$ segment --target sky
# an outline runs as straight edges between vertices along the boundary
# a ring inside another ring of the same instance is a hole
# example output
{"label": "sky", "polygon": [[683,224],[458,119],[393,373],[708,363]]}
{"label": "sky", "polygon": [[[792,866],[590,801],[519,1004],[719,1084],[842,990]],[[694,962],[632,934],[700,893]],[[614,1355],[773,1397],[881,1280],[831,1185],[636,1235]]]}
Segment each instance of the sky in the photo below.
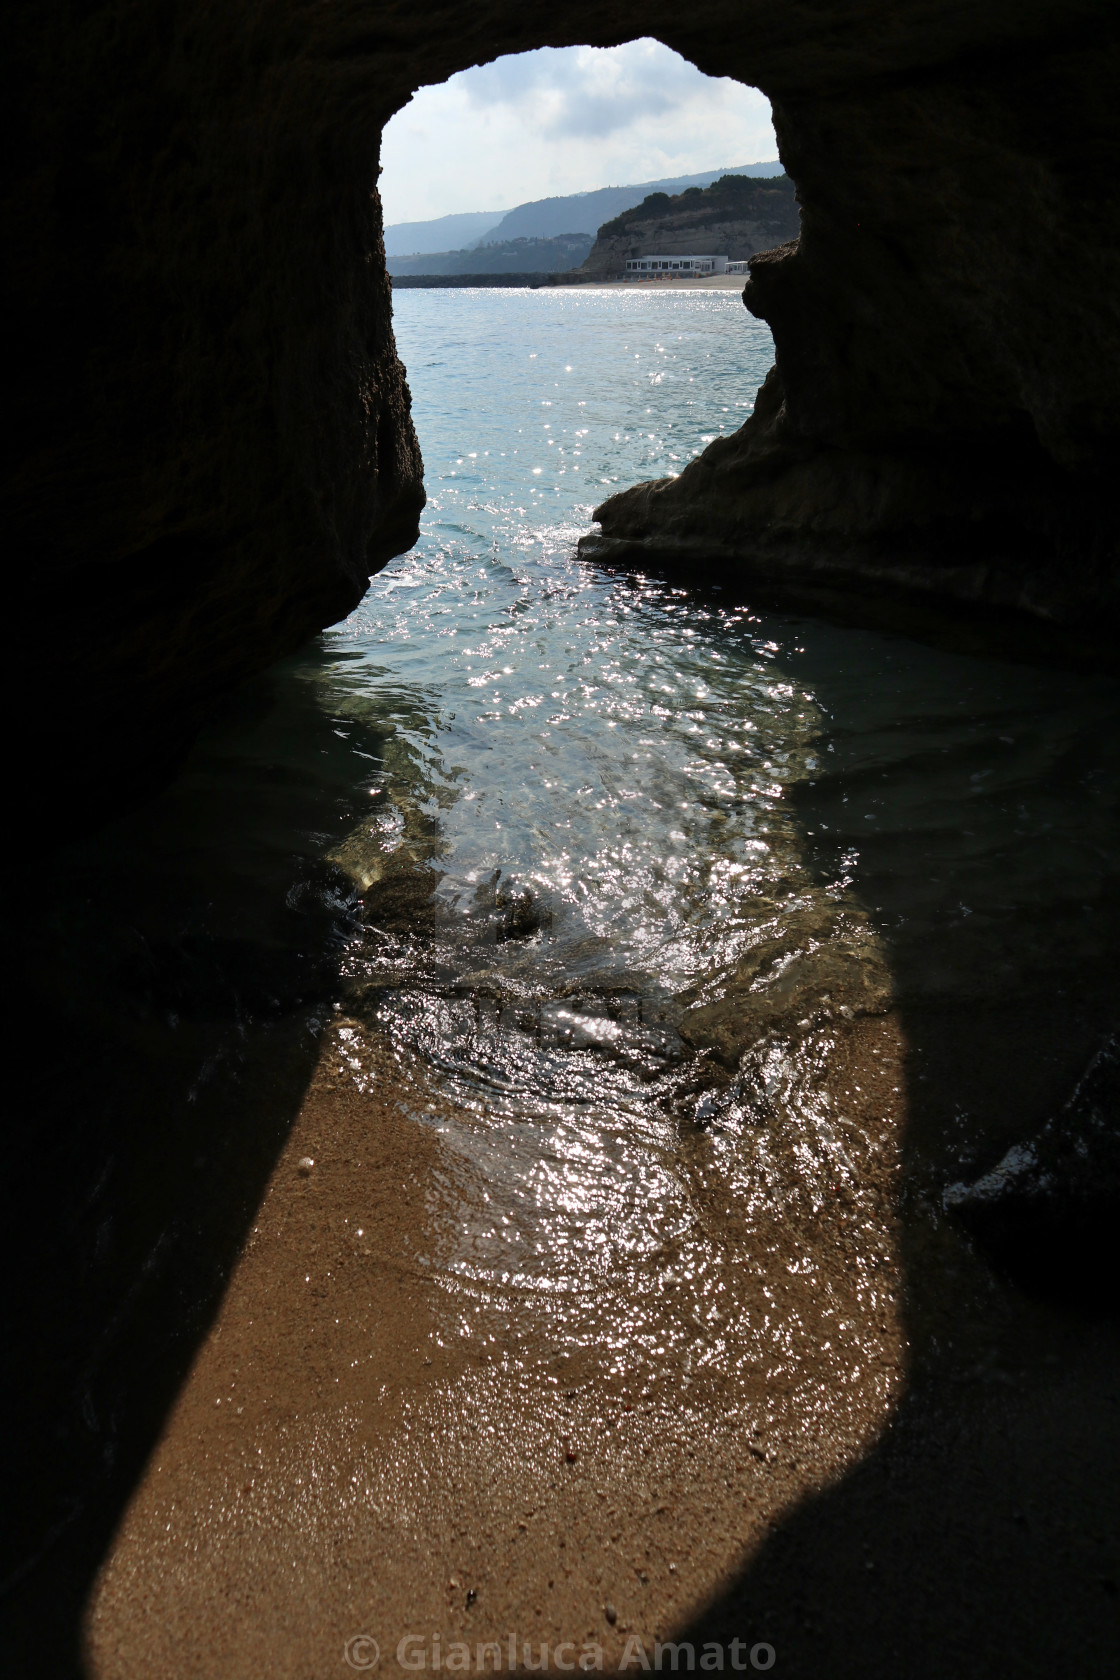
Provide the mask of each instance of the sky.
{"label": "sky", "polygon": [[616,48],[547,48],[508,57],[459,73],[440,85],[421,88],[384,129],[381,186],[385,223],[432,218],[455,212],[507,209],[529,200],[776,158],[769,103],[762,94],[728,78],[709,78],[661,43],[643,38]]}

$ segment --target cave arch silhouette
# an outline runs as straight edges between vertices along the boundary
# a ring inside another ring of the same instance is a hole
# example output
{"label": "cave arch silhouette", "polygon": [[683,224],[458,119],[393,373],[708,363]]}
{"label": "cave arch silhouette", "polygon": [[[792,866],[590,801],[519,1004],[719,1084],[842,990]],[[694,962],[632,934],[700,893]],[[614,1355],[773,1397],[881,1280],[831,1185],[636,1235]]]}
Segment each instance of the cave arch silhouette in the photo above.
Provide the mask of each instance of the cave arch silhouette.
{"label": "cave arch silhouette", "polygon": [[[218,700],[352,607],[375,569],[411,544],[422,497],[420,461],[395,346],[372,185],[379,130],[417,87],[506,52],[654,36],[712,75],[731,75],[766,92],[805,217],[801,243],[758,267],[752,302],[774,330],[780,368],[746,437],[712,450],[673,494],[636,493],[603,522],[618,557],[688,559],[698,541],[736,583],[762,578],[778,597],[860,606],[887,596],[967,602],[1063,632],[1087,655],[1116,625],[1115,514],[1105,488],[1120,428],[1120,400],[1108,353],[1117,347],[1116,13],[1096,0],[958,6],[934,0],[738,0],[680,6],[478,4],[425,10],[353,1],[330,9],[278,2],[262,7],[91,5],[78,22],[58,3],[20,13],[8,73],[13,130],[6,203],[15,237],[5,316],[17,331],[4,502],[24,623],[57,622],[57,599],[70,603],[45,685],[35,636],[16,649],[17,683],[38,696],[17,769],[45,827],[103,819],[157,783]],[[831,1674],[889,1674],[913,1628],[904,1600],[930,1546],[958,1614],[935,1593],[924,1604],[925,1654],[904,1651],[908,1675],[993,1666],[999,1644],[1053,1663],[1092,1602],[1080,1585],[1057,1622],[1035,1574],[1036,1619],[985,1631],[985,1615],[1027,1568],[1019,1534],[978,1518],[989,1495],[1050,1440],[1062,1396],[1025,1415],[1022,1435],[996,1441],[981,1415],[963,1447],[939,1398],[918,1393],[889,1442],[847,1485],[792,1519],[742,1583],[699,1624],[717,1638],[752,1618],[800,1673],[818,1672],[824,1623]],[[39,1604],[56,1606],[40,1669],[64,1674],[84,1587],[160,1417],[141,1406],[108,1501]],[[836,1535],[836,1569],[806,1592],[803,1538],[813,1524]],[[1100,1022],[1087,1012],[1044,1098],[1073,1073]],[[212,1240],[227,1259],[243,1227],[235,1206]],[[952,1500],[938,1505],[946,1461],[969,1468]],[[870,1555],[845,1551],[843,1535],[873,1519]],[[959,1569],[948,1566],[955,1534],[969,1533]],[[981,1587],[971,1569],[979,1554],[993,1563]],[[1066,1523],[1088,1483],[1072,1483]]]}

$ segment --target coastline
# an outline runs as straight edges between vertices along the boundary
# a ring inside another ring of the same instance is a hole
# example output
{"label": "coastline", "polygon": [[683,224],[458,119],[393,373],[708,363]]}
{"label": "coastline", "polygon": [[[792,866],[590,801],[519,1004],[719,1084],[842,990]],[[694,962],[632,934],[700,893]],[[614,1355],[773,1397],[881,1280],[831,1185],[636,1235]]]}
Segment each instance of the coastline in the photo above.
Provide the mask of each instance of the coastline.
{"label": "coastline", "polygon": [[390,277],[393,290],[474,289],[511,290],[524,289],[576,289],[644,291],[661,291],[706,290],[742,292],[747,280],[746,275],[716,275],[698,278],[638,280],[618,279],[571,279],[563,275],[501,274],[495,275],[447,275]]}
{"label": "coastline", "polygon": [[[977,1009],[976,1045],[954,1059],[942,1046],[963,1036],[936,974],[944,938],[928,943],[939,997],[903,1014],[849,1022],[861,1039],[813,1097],[850,1152],[852,1178],[830,1179],[819,1226],[808,1233],[755,1216],[752,1195],[712,1196],[720,1132],[683,1125],[665,1150],[688,1194],[680,1223],[659,1252],[655,1287],[630,1263],[621,1220],[614,1219],[600,1283],[571,1255],[595,1253],[538,1223],[558,1266],[547,1291],[526,1248],[497,1288],[479,1253],[499,1220],[502,1129],[485,1149],[456,1150],[472,1119],[442,1103],[418,1059],[396,1059],[346,987],[324,1060],[216,1324],[121,1531],[89,1633],[91,1675],[325,1674],[340,1666],[342,1641],[365,1633],[383,1643],[388,1673],[399,1634],[502,1640],[540,1645],[594,1638],[614,1669],[632,1633],[649,1647],[727,1593],[732,1631],[772,1643],[784,1672],[898,1680],[879,1613],[898,1615],[908,1652],[947,1614],[952,1640],[960,1577],[1029,1626],[1032,1600],[1059,1627],[1030,1568],[1046,1559],[1083,1628],[1092,1614],[1068,1583],[1099,1594],[1091,1551],[1106,1522],[1092,1500],[1107,1439],[1091,1406],[1111,1374],[1084,1359],[1071,1378],[1060,1333],[1031,1331],[1028,1312],[997,1290],[959,1235],[910,1210],[911,1324],[900,1331],[900,1263],[888,1247],[865,1241],[850,1195],[891,1238],[900,1138],[909,1131],[911,1158],[948,1103],[930,1104],[928,1068],[988,1067],[997,1045],[1024,1046],[1013,1060],[1033,1067],[1062,986],[1047,973],[1045,1010],[1032,1010],[1007,976],[997,926],[966,967],[983,985],[997,962],[1004,1020]],[[572,360],[572,322],[622,316],[660,333],[674,312],[554,308],[520,295],[520,304],[476,311],[524,350],[512,320],[561,319],[554,361]],[[1074,1507],[1082,1553],[1013,1550],[1021,1510],[1063,1534]],[[936,1343],[954,1347],[934,1422],[914,1335],[933,1312]],[[387,876],[352,871],[380,928],[391,906],[414,903],[394,865]],[[1030,1105],[995,1062],[997,1123],[1021,1129]],[[545,1133],[519,1125],[543,1192],[556,1183]],[[434,863],[433,832],[409,802],[405,830],[419,867]],[[799,808],[810,832],[842,815],[838,784]],[[789,1134],[779,1113],[746,1134],[762,1164]],[[364,862],[375,832],[365,823],[330,854],[340,868]],[[805,1600],[821,1631],[815,1661],[797,1665],[798,1618]],[[718,1316],[696,1311],[694,1257],[702,1245]],[[732,989],[755,1036],[756,974],[745,969]],[[920,1110],[908,1120],[880,1072],[888,1058]],[[855,1357],[895,1336],[895,1365]],[[1082,1458],[1053,1451],[1052,1412]],[[441,331],[448,306],[402,311]],[[762,1608],[740,1611],[737,1581],[745,1575]],[[675,318],[724,324],[732,317],[692,307]],[[638,1355],[620,1373],[601,1357],[613,1348]],[[775,1556],[789,1560],[780,1594],[770,1591]],[[884,1319],[848,1307],[862,1289]],[[736,310],[736,341],[762,330]],[[533,385],[560,375],[531,359]],[[1016,1563],[989,1587],[992,1558]],[[554,1226],[562,1196],[541,1195]],[[943,1181],[919,1164],[918,1188]],[[558,431],[573,414],[548,407]],[[459,489],[448,469],[440,493]]]}
{"label": "coastline", "polygon": [[700,278],[644,280],[630,281],[624,279],[605,281],[593,281],[586,283],[596,289],[623,289],[637,292],[649,290],[662,291],[731,291],[742,293],[749,276],[742,274],[724,274]]}

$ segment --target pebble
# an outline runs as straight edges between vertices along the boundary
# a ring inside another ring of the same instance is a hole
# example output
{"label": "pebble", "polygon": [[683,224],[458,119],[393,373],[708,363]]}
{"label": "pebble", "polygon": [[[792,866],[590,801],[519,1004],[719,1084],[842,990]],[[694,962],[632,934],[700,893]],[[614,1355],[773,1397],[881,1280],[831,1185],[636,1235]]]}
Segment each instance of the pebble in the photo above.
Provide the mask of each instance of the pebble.
{"label": "pebble", "polygon": [[314,1159],[308,1156],[303,1156],[299,1161],[297,1165],[299,1174],[305,1177],[309,1176],[313,1170],[315,1165]]}
{"label": "pebble", "polygon": [[604,1612],[607,1622],[613,1626],[617,1620],[617,1611],[615,1606],[608,1602],[604,1607]]}

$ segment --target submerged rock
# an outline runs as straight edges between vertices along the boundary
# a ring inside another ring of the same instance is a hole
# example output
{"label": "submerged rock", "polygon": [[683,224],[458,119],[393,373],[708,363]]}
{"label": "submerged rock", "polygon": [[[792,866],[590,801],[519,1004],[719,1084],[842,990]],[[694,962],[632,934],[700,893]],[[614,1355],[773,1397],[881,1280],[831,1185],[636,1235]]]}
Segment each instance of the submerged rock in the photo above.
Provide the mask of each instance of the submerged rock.
{"label": "submerged rock", "polygon": [[1112,1314],[1120,1303],[1116,1282],[1116,1234],[1120,1226],[1120,1036],[1113,1032],[1096,1054],[1067,1103],[1034,1137],[1012,1147],[993,1168],[973,1182],[951,1184],[942,1195],[945,1209],[973,1235],[998,1268],[1031,1291]]}
{"label": "submerged rock", "polygon": [[719,996],[685,1011],[679,1027],[680,1038],[692,1049],[708,1051],[726,1066],[734,1066],[767,1035],[807,1029],[818,1020],[883,1014],[892,1006],[894,987],[886,960],[864,919],[849,911],[842,915],[831,908],[789,916],[779,935],[758,942],[718,983]]}
{"label": "submerged rock", "polygon": [[552,925],[553,916],[550,907],[528,888],[520,888],[514,883],[502,882],[502,869],[498,869],[475,891],[471,914],[481,918],[497,944],[514,939],[527,939]]}

